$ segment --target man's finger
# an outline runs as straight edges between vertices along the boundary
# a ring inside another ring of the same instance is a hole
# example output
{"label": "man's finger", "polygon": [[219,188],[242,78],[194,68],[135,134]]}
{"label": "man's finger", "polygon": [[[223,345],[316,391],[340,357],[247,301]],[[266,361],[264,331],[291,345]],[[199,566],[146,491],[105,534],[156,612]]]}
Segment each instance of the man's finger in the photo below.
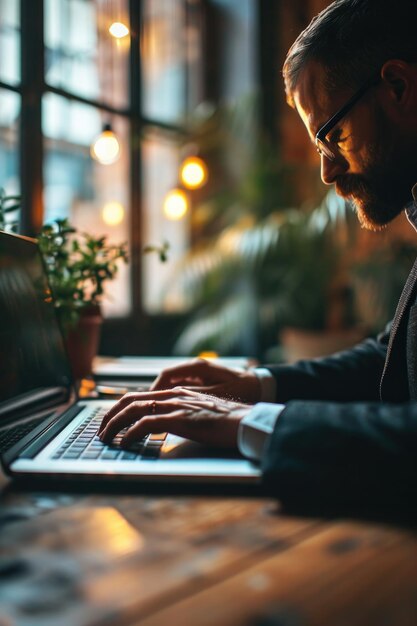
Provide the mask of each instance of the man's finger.
{"label": "man's finger", "polygon": [[157,378],[150,389],[154,390],[165,389],[180,384],[189,386],[192,382],[200,386],[205,386],[228,380],[235,374],[228,369],[203,359],[198,358],[188,362],[183,365],[165,369]]}
{"label": "man's finger", "polygon": [[[181,400],[176,399],[163,401],[149,400],[145,401],[137,400],[132,402],[109,420],[104,428],[99,434],[100,437],[103,442],[109,442],[124,428],[147,417],[156,417],[160,414],[175,412],[181,407]],[[198,410],[199,406],[192,404],[190,408],[194,410]]]}
{"label": "man's finger", "polygon": [[121,444],[122,447],[127,447],[142,439],[147,435],[151,433],[166,432],[177,434],[176,429],[176,420],[182,416],[184,412],[182,410],[178,410],[171,413],[153,416],[147,416],[132,425],[122,439]]}
{"label": "man's finger", "polygon": [[131,392],[126,394],[111,407],[104,416],[98,430],[98,436],[102,433],[105,428],[110,420],[116,415],[122,411],[132,402],[136,400],[138,395],[136,392]]}
{"label": "man's finger", "polygon": [[141,392],[131,392],[126,394],[112,406],[104,416],[97,433],[100,435],[110,420],[131,403],[140,401],[141,402],[149,401],[150,402],[165,399],[173,398],[176,394],[171,390],[163,390],[155,392],[153,391]]}
{"label": "man's finger", "polygon": [[101,440],[106,443],[110,442],[122,429],[130,425],[137,420],[148,414],[151,415],[153,410],[150,403],[146,403],[132,402],[109,420],[103,430],[98,434]]}
{"label": "man's finger", "polygon": [[196,371],[200,363],[194,360],[178,366],[164,369],[159,375],[151,386],[151,390],[158,390],[177,385],[181,382],[195,380],[199,377]]}

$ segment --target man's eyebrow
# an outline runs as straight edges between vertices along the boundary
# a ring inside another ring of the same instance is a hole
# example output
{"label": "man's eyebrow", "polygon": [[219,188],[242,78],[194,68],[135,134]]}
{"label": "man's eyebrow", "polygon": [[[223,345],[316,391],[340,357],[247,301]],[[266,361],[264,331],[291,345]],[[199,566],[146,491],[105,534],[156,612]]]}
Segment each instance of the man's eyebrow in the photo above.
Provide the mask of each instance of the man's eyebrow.
{"label": "man's eyebrow", "polygon": [[334,141],[334,138],[339,135],[339,137],[342,133],[342,128],[338,125],[336,125],[330,132],[329,137],[330,141]]}

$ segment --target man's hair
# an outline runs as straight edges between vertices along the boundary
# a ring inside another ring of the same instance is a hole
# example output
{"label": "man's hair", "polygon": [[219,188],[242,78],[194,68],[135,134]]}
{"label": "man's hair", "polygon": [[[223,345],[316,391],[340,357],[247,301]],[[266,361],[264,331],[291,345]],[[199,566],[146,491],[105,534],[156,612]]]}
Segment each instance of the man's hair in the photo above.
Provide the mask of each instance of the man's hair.
{"label": "man's hair", "polygon": [[309,25],[297,38],[288,53],[284,64],[283,71],[288,102],[294,107],[293,94],[297,86],[300,74],[308,62],[316,60],[325,70],[325,88],[331,92],[348,87],[355,88],[379,71],[385,62],[390,59],[400,59],[406,61],[417,61],[417,0],[336,0],[314,18]]}

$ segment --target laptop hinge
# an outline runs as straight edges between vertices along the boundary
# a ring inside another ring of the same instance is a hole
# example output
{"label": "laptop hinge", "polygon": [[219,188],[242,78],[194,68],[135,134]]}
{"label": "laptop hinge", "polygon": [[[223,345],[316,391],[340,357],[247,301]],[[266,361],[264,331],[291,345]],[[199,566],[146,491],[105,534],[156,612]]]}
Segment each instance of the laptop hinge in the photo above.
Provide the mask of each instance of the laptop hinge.
{"label": "laptop hinge", "polygon": [[1,425],[7,425],[16,420],[52,407],[58,406],[68,401],[70,394],[69,389],[65,387],[53,387],[51,388],[44,388],[33,390],[1,403],[0,408],[0,415]]}
{"label": "laptop hinge", "polygon": [[78,413],[85,408],[81,405],[73,405],[61,415],[57,416],[56,414],[38,426],[21,440],[14,446],[4,453],[1,460],[6,471],[12,462],[18,458],[33,458],[60,432],[75,418]]}

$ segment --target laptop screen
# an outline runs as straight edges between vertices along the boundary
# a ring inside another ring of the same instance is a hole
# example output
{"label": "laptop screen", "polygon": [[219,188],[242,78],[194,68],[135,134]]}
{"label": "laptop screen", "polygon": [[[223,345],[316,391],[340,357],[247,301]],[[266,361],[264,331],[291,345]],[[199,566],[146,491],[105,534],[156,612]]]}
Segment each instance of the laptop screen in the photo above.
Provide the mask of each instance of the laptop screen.
{"label": "laptop screen", "polygon": [[66,391],[67,398],[71,390],[72,378],[59,326],[56,318],[52,299],[39,249],[35,241],[0,231],[0,420],[7,411],[6,407],[17,398],[47,397],[49,393],[53,396]]}

